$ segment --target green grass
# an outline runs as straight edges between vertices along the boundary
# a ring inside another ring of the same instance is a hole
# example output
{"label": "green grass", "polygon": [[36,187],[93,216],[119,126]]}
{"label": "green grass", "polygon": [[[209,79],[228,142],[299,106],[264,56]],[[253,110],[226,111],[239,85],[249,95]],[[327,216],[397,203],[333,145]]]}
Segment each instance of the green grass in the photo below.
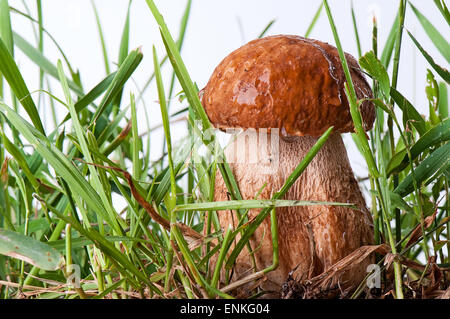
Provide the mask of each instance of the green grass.
{"label": "green grass", "polygon": [[[187,0],[176,39],[166,25],[154,2],[147,0],[149,19],[154,18],[158,25],[165,51],[163,59],[158,58],[155,46],[151,53],[129,48],[132,1],[125,13],[116,64],[105,40],[103,27],[94,0],[92,4],[106,75],[93,87],[85,90],[66,53],[45,27],[46,20],[41,1],[37,1],[37,13],[10,7],[7,0],[0,1],[0,298],[14,298],[21,294],[35,298],[212,298],[232,298],[234,288],[243,283],[257,280],[278,267],[276,207],[312,205],[345,205],[349,204],[284,200],[283,196],[299,177],[332,133],[332,127],[321,137],[292,173],[280,190],[267,200],[243,200],[233,175],[214,134],[211,125],[198,97],[198,89],[180,54],[188,27],[192,2]],[[392,289],[395,298],[409,298],[412,289],[405,284],[407,278],[426,285],[427,270],[434,265],[449,267],[450,236],[449,232],[450,122],[448,115],[448,87],[450,76],[446,67],[438,65],[428,52],[432,44],[448,62],[449,44],[427,17],[408,1],[399,0],[398,12],[392,24],[381,26],[374,24],[370,48],[363,48],[358,27],[358,14],[352,6],[347,15],[352,21],[360,64],[372,82],[377,118],[369,139],[363,130],[356,96],[340,40],[340,35],[327,0],[319,5],[307,29],[297,32],[309,36],[324,10],[339,52],[347,80],[345,87],[355,127],[353,138],[367,165],[372,202],[368,202],[374,219],[376,244],[386,243],[397,258],[393,260],[394,280],[384,282],[386,291]],[[269,267],[255,272],[241,282],[219,282],[219,273],[231,274],[233,264],[242,250],[252,250],[248,240],[266,217],[272,220],[273,261]],[[402,43],[409,39],[428,64],[426,93],[429,113],[423,117],[398,87],[403,79],[400,73]],[[136,109],[144,105],[143,95],[154,81],[157,86],[154,95],[159,101],[164,137],[163,158],[150,162],[150,148],[139,135],[141,128]],[[39,69],[39,88],[29,88],[15,59],[14,49],[22,51]],[[144,58],[152,59],[153,67],[147,79],[127,97],[122,93]],[[406,13],[410,10],[431,41],[421,44],[412,33],[404,28]],[[29,20],[34,30],[36,43],[29,43],[19,30],[12,30],[11,21],[17,15]],[[173,142],[172,121],[181,115],[186,117],[187,130],[182,147]],[[217,210],[231,210],[240,218],[236,229],[220,229]],[[230,201],[214,202],[215,173],[220,171],[230,195]],[[38,115],[43,111],[56,112],[55,106],[68,111],[59,123],[54,115],[54,128],[45,127]],[[180,83],[186,108],[171,115],[170,102],[176,95],[175,83]],[[67,286],[71,263],[80,266],[81,287]],[[54,63],[44,53],[44,43],[47,39],[55,44],[62,59]],[[445,22],[450,22],[448,11],[443,2],[435,0],[434,4]],[[423,255],[427,262],[423,271],[408,267],[403,261],[423,262]],[[389,35],[383,46],[378,43],[378,28],[390,29]],[[113,202],[113,194],[124,199],[127,208],[120,212]],[[267,35],[276,20],[271,20],[255,37]],[[257,217],[249,221],[246,213],[253,208],[262,209]],[[58,84],[63,96],[57,96],[50,86],[50,79]],[[377,261],[385,273],[385,256],[378,255]],[[171,76],[164,80],[162,66],[170,67]],[[352,298],[365,296],[362,283]],[[203,156],[196,151],[203,144],[210,152]],[[218,256],[215,268],[211,269],[208,264],[214,255]],[[255,297],[263,292],[255,290]]]}

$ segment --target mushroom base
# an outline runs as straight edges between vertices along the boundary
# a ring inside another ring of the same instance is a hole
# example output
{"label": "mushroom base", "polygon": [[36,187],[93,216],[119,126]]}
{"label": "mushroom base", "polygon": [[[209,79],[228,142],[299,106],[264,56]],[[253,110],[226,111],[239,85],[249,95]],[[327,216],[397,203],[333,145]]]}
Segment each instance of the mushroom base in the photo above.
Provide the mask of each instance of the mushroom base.
{"label": "mushroom base", "polygon": [[[341,136],[336,133],[331,136],[303,173],[286,194],[284,199],[354,203],[359,209],[335,206],[304,206],[277,208],[279,257],[279,267],[268,274],[259,287],[270,292],[266,297],[277,298],[282,285],[290,274],[299,281],[314,277],[361,246],[373,244],[373,222],[351,168]],[[284,138],[275,133],[247,133],[233,136],[234,141],[225,148],[225,154],[244,199],[254,199],[260,191],[259,199],[269,199],[281,188],[287,178],[310,149],[316,142],[318,138],[308,136]],[[270,226],[270,216],[263,221],[251,238],[249,243],[254,251],[257,271],[264,269],[272,264],[273,256]],[[340,289],[353,289],[365,278],[367,266],[373,262],[371,256],[363,262],[355,266],[337,279]],[[244,248],[238,257],[233,271],[232,282],[243,278],[255,271],[248,249]],[[237,225],[238,221],[235,212],[219,211],[218,215],[222,229]],[[216,178],[215,201],[228,200],[227,189],[219,171]],[[248,284],[232,292],[237,296],[244,297],[249,295],[253,284]],[[250,220],[259,213],[260,209],[252,209],[248,214]]]}

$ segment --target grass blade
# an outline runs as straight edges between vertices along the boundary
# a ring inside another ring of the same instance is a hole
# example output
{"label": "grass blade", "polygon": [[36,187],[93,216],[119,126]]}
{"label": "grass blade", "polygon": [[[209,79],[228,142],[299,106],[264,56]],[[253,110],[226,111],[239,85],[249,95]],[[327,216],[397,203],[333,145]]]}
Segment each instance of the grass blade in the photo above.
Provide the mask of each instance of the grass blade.
{"label": "grass blade", "polygon": [[[415,143],[411,146],[410,153],[413,161],[422,153],[426,151],[432,147],[446,141],[450,140],[450,119],[446,119],[446,120],[440,123],[428,131]],[[390,161],[387,167],[387,172],[388,176],[394,173],[399,173],[411,162],[405,148],[395,154]]]}
{"label": "grass blade", "polygon": [[[56,66],[45,57],[39,50],[35,48],[26,40],[15,32],[13,33],[15,45],[32,61],[42,70],[54,78],[58,80],[58,72]],[[82,96],[83,94],[82,90],[75,82],[68,80],[68,84],[71,90],[77,94],[78,96]]]}
{"label": "grass blade", "polygon": [[[43,54],[44,49],[43,24],[44,24],[43,19],[43,15],[42,4],[41,0],[37,0],[36,3],[37,1],[38,22],[39,30],[38,35],[39,39],[38,40],[38,49],[41,54]],[[42,90],[44,89],[44,72],[40,67],[39,74],[39,89]],[[41,99],[39,99],[40,103]],[[38,106],[39,108],[39,103]]]}
{"label": "grass blade", "polygon": [[[381,201],[383,204],[383,208],[386,226],[387,226],[389,242],[393,253],[396,254],[396,246],[393,238],[388,219],[386,217],[386,208],[381,197],[381,187],[378,180],[379,174],[375,160],[369,146],[365,132],[362,126],[361,114],[357,108],[357,99],[349,68],[344,54],[337,31],[327,0],[323,0],[324,5],[327,13],[329,22],[331,27],[346,79],[345,90],[350,107],[350,111],[354,125],[357,139],[360,145],[358,146],[363,152],[362,154],[366,160],[370,173],[375,179]],[[401,273],[401,267],[398,262],[394,262],[395,284],[396,297],[403,300],[403,295]],[[400,50],[401,34],[398,35],[397,48],[397,54]],[[402,19],[399,19],[399,25],[402,26]],[[402,0],[400,0],[400,13],[402,6]],[[398,64],[394,57],[394,63]]]}
{"label": "grass blade", "polygon": [[102,51],[104,63],[105,71],[107,75],[111,73],[110,71],[109,60],[103,33],[102,27],[98,13],[94,0],[91,0],[91,2],[94,12],[96,20],[99,36],[101,44]]}
{"label": "grass blade", "polygon": [[10,16],[10,11],[9,7],[8,0],[0,0],[0,39],[2,39],[13,57],[14,55],[14,43],[12,33],[11,21]]}
{"label": "grass blade", "polygon": [[387,39],[385,45],[383,49],[382,54],[380,60],[387,70],[388,69],[391,59],[394,47],[397,31],[398,33],[399,16],[399,12],[398,12],[392,25]]}
{"label": "grass blade", "polygon": [[170,60],[190,104],[202,122],[204,130],[212,127],[198,97],[196,88],[188,74],[187,69],[182,60],[178,49],[166,25],[162,16],[159,12],[156,6],[152,0],[146,0],[147,4],[152,12],[160,28],[160,31]]}
{"label": "grass blade", "polygon": [[[132,1],[130,0],[128,6],[126,18],[122,33],[122,35],[119,50],[118,63],[119,68],[125,60],[128,55],[129,45],[130,22],[130,9]],[[114,106],[115,108],[119,106],[122,98],[123,88],[117,95],[115,99],[114,100]]]}
{"label": "grass blade", "polygon": [[102,216],[108,223],[112,225],[111,221],[96,190],[88,183],[80,172],[66,156],[43,135],[33,127],[16,112],[3,103],[0,102],[0,111],[8,120],[28,141],[36,150],[55,170],[58,175],[59,175],[70,185],[71,189],[85,200],[87,205],[94,211]]}
{"label": "grass blade", "polygon": [[127,80],[129,79],[140,63],[142,61],[143,55],[139,48],[130,52],[130,53],[120,67],[113,79],[99,106],[95,113],[91,124],[96,123],[101,114],[104,112],[107,107],[122,90]]}
{"label": "grass blade", "polygon": [[449,106],[448,95],[447,85],[445,83],[441,82],[439,84],[439,113],[442,119],[444,119],[448,117]]}
{"label": "grass blade", "polygon": [[435,4],[438,8],[441,13],[447,22],[450,27],[450,13],[445,3],[445,0],[433,0]]}
{"label": "grass blade", "polygon": [[12,7],[11,6],[11,11],[21,15],[22,16],[26,18],[32,22],[39,25],[39,29],[43,31],[42,32],[46,34],[54,44],[62,56],[66,64],[69,69],[72,76],[72,78],[77,84],[77,85],[81,86],[80,82],[79,81],[79,76],[78,72],[75,72],[72,67],[66,55],[59,44],[51,34],[42,26],[41,26],[40,22],[29,15]]}
{"label": "grass blade", "polygon": [[426,52],[413,35],[408,31],[407,31],[410,37],[419,50],[425,58],[433,68],[447,83],[448,84],[450,84],[450,74],[448,70],[442,67],[435,63],[433,58]]}
{"label": "grass blade", "polygon": [[308,37],[312,31],[316,23],[319,18],[323,7],[323,3],[321,3],[318,8],[313,18],[308,27],[306,32],[305,33],[304,37]]}
{"label": "grass blade", "polygon": [[[75,103],[75,109],[77,113],[81,112],[84,109],[109,88],[113,80],[116,75],[116,71],[107,76],[92,89]],[[64,119],[59,125],[60,126],[68,120],[70,119],[70,113],[68,113]]]}
{"label": "grass blade", "polygon": [[129,39],[130,27],[130,9],[132,1],[130,0],[128,6],[126,18],[122,33],[122,35],[119,50],[119,55],[118,64],[121,65],[126,58],[128,54]]}
{"label": "grass blade", "polygon": [[178,49],[180,52],[184,42],[187,27],[187,23],[188,23],[191,10],[192,2],[192,0],[188,0],[185,8],[183,14],[180,25],[180,28],[178,38],[176,42],[178,46]]}
{"label": "grass blade", "polygon": [[155,46],[153,48],[153,60],[155,73],[156,83],[157,83],[158,95],[161,113],[164,131],[164,135],[166,140],[167,146],[167,151],[169,164],[171,187],[171,196],[173,207],[176,203],[176,193],[175,172],[173,159],[172,152],[172,146],[169,120],[166,100],[163,83],[160,69],[157,55]]}
{"label": "grass blade", "polygon": [[126,276],[134,286],[139,286],[135,279],[130,276],[129,272],[136,276],[140,280],[145,283],[151,288],[157,292],[159,291],[142,272],[138,270],[134,264],[130,262],[122,252],[115,247],[113,243],[108,240],[93,228],[87,229],[83,228],[81,224],[76,221],[73,217],[68,217],[63,215],[53,208],[49,207],[53,213],[55,213],[58,217],[64,221],[69,224],[81,234],[96,244],[102,252],[111,257],[110,260],[118,268],[120,272]]}
{"label": "grass blade", "polygon": [[[82,127],[79,121],[69,90],[65,76],[62,69],[62,64],[60,60],[58,62],[58,71],[60,80],[67,102],[71,116],[72,122],[74,128],[84,157],[89,163],[93,163],[94,161],[89,150],[88,144],[84,132],[86,131]],[[98,193],[106,210],[109,214],[109,220],[112,221],[111,226],[113,226],[118,234],[122,235],[122,232],[120,228],[117,220],[115,217],[116,214],[106,193],[105,189],[102,185],[99,174],[94,166],[90,165],[88,166],[92,180],[93,185]]]}
{"label": "grass blade", "polygon": [[424,119],[416,109],[400,92],[395,89],[391,87],[390,92],[391,97],[400,108],[403,113],[403,122],[406,124],[405,127],[411,123],[416,129],[419,134],[422,135],[426,133],[426,124]]}
{"label": "grass blade", "polygon": [[263,30],[258,36],[258,38],[261,38],[265,36],[265,35],[272,26],[275,23],[276,19],[274,19],[270,21]]}
{"label": "grass blade", "polygon": [[[202,128],[203,132],[207,132],[210,137],[205,143],[207,146],[213,144],[215,137],[211,124],[201,103],[197,94],[197,88],[193,83],[182,60],[178,49],[165,23],[163,18],[152,0],[145,0],[160,28],[160,30],[167,53],[180,83],[183,89],[191,108],[193,109],[196,115],[200,120],[202,124]],[[219,164],[219,168],[229,191],[232,199],[242,199],[236,182],[229,166],[226,162]]]}
{"label": "grass blade", "polygon": [[421,24],[430,39],[446,60],[450,63],[450,45],[447,41],[441,34],[421,12],[409,1],[409,4],[417,18]]}
{"label": "grass blade", "polygon": [[29,181],[36,190],[39,188],[39,184],[36,178],[31,171],[25,158],[25,156],[17,146],[9,140],[7,136],[3,133],[0,136],[2,139],[3,144],[6,150],[10,153],[20,166],[27,177]]}
{"label": "grass blade", "polygon": [[32,122],[38,131],[45,135],[45,131],[35,104],[32,98],[18,67],[17,66],[10,52],[4,42],[0,38],[0,71],[23,106],[25,110],[29,116]]}
{"label": "grass blade", "polygon": [[367,71],[375,80],[377,80],[383,93],[384,93],[386,99],[389,99],[390,95],[390,80],[387,72],[382,63],[378,60],[373,51],[370,51],[359,59],[359,63],[361,67]]}
{"label": "grass blade", "polygon": [[356,19],[353,4],[353,0],[351,3],[351,12],[353,25],[357,47],[358,53],[358,57],[361,57],[362,53],[360,41],[358,29],[356,21]]}
{"label": "grass blade", "polygon": [[322,205],[339,206],[353,206],[353,204],[345,203],[327,202],[313,201],[269,199],[267,200],[238,200],[224,201],[208,202],[188,204],[183,204],[177,205],[176,210],[179,211],[209,211],[226,210],[249,209],[270,208],[279,207],[302,206],[318,206]]}
{"label": "grass blade", "polygon": [[56,270],[60,268],[64,262],[63,256],[50,246],[44,243],[27,236],[8,230],[0,229],[0,254],[8,256],[22,260],[44,270]]}
{"label": "grass blade", "polygon": [[[414,176],[412,173],[405,177],[402,181],[394,191],[396,193],[403,197],[409,194],[414,191],[414,179],[418,185],[426,180],[442,169],[448,168],[450,164],[450,143],[447,143],[440,147],[432,153],[424,160],[414,169]],[[434,178],[439,177],[435,175]]]}

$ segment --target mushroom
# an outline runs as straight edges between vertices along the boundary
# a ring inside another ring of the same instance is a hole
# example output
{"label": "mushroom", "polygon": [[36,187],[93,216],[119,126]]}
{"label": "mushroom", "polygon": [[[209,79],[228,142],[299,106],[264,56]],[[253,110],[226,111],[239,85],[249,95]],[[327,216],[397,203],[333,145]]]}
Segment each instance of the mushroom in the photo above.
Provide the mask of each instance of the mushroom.
{"label": "mushroom", "polygon": [[[326,205],[277,208],[279,253],[279,265],[277,269],[269,273],[260,288],[276,292],[270,296],[276,297],[288,274],[295,269],[297,279],[307,279],[326,271],[332,265],[358,248],[373,243],[373,221],[352,171],[340,133],[350,132],[354,130],[348,102],[344,90],[345,77],[336,47],[326,43],[293,35],[277,35],[251,41],[230,54],[217,66],[202,93],[202,104],[213,126],[233,134],[232,141],[225,149],[225,155],[244,199],[269,198],[282,187],[286,179],[318,139],[330,126],[334,126],[334,132],[307,168],[287,193],[284,199],[353,203],[358,208]],[[272,265],[272,244],[270,232],[270,219],[266,218],[250,239],[258,271]],[[371,98],[372,93],[356,60],[350,55],[346,55],[358,99]],[[368,257],[365,261],[355,266],[338,279],[341,288],[352,288],[363,280],[372,258]],[[241,279],[255,271],[247,249],[243,249],[236,261],[232,281]],[[359,106],[365,130],[369,130],[373,124],[375,116],[373,103],[366,100]],[[233,212],[219,211],[218,215],[221,227],[237,226],[238,220]],[[216,177],[215,201],[227,200],[227,189],[219,172]],[[248,214],[250,220],[259,213],[260,209],[252,209]]]}

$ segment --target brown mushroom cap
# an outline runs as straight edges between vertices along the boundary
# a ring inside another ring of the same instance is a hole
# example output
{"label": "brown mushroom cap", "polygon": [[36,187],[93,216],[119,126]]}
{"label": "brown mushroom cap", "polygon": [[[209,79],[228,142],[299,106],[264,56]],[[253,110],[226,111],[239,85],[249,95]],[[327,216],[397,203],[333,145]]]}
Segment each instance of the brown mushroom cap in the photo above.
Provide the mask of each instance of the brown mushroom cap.
{"label": "brown mushroom cap", "polygon": [[[235,128],[280,128],[283,134],[300,136],[304,135],[319,136],[332,126],[341,133],[353,131],[353,124],[347,99],[344,90],[345,77],[339,57],[337,49],[327,43],[292,35],[277,35],[251,41],[228,55],[216,68],[203,92],[202,103],[212,124],[220,129]],[[346,55],[358,99],[373,97],[372,92],[356,60],[350,54]],[[365,130],[371,129],[375,116],[374,106],[372,102],[366,101],[361,104],[360,109]]]}

